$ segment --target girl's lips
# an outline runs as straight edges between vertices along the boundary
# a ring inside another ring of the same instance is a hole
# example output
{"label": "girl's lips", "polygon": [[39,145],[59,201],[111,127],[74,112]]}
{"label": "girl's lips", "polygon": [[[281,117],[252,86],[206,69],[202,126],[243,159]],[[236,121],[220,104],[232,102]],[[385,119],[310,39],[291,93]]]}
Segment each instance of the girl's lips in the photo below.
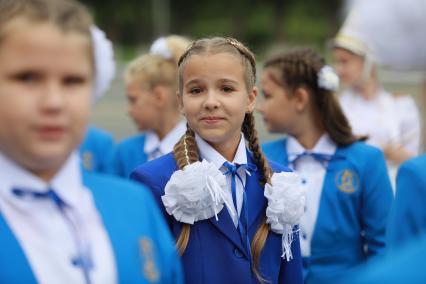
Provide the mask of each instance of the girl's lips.
{"label": "girl's lips", "polygon": [[38,134],[42,139],[49,140],[57,140],[62,138],[65,133],[65,128],[61,126],[39,126],[41,127],[37,127],[36,130]]}
{"label": "girl's lips", "polygon": [[204,118],[200,119],[208,124],[215,124],[223,120],[223,118],[219,117],[202,117]]}

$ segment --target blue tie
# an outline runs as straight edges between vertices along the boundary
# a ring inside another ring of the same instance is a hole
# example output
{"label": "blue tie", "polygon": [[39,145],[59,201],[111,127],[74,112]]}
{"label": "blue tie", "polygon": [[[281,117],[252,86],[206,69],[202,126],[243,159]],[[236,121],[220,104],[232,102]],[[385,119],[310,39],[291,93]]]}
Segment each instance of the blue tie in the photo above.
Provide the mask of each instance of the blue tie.
{"label": "blue tie", "polygon": [[[244,187],[243,181],[241,177],[238,173],[238,168],[243,168],[250,172],[256,170],[256,166],[249,164],[237,164],[235,165],[225,161],[223,165],[228,169],[224,174],[225,175],[231,174],[231,190],[234,207],[238,217],[238,211],[236,195],[236,177],[238,178],[243,186]],[[251,260],[251,250],[248,232],[248,213],[246,193],[243,189],[243,201],[240,215],[238,218],[238,230],[243,243],[245,244],[248,254]]]}
{"label": "blue tie", "polygon": [[82,241],[77,232],[77,228],[72,220],[65,212],[65,208],[68,206],[62,198],[53,190],[49,188],[46,192],[38,192],[30,189],[18,188],[13,188],[12,193],[18,197],[24,197],[28,196],[37,199],[50,199],[56,206],[66,220],[70,226],[73,235],[78,251],[77,256],[71,260],[71,263],[76,266],[81,268],[83,273],[86,284],[91,284],[90,275],[90,271],[93,267],[93,264],[90,253],[90,250],[83,248]]}
{"label": "blue tie", "polygon": [[296,167],[296,163],[303,157],[305,157],[309,156],[313,158],[317,161],[325,168],[327,168],[327,165],[329,161],[333,158],[333,155],[319,153],[304,151],[303,153],[296,155],[296,157],[291,160],[289,160],[289,164],[294,168]]}

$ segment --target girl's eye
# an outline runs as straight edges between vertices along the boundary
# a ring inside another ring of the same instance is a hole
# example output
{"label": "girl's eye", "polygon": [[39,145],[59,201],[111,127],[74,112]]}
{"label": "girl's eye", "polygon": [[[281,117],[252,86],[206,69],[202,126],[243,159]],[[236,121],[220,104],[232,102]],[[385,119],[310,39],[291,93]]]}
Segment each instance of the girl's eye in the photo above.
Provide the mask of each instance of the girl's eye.
{"label": "girl's eye", "polygon": [[264,99],[268,99],[272,97],[271,96],[269,93],[263,92],[263,95]]}
{"label": "girl's eye", "polygon": [[235,91],[234,90],[234,88],[229,86],[223,86],[222,89],[223,92],[228,93]]}
{"label": "girl's eye", "polygon": [[41,79],[41,75],[36,73],[37,72],[27,71],[29,72],[25,72],[19,73],[13,76],[14,79],[19,82],[27,84],[31,84],[35,83]]}
{"label": "girl's eye", "polygon": [[198,87],[193,87],[195,88],[191,88],[189,91],[190,94],[198,94],[202,92],[202,89]]}
{"label": "girl's eye", "polygon": [[81,85],[85,83],[87,81],[85,77],[81,76],[74,75],[76,76],[70,76],[66,77],[63,79],[63,83],[68,86],[72,86]]}

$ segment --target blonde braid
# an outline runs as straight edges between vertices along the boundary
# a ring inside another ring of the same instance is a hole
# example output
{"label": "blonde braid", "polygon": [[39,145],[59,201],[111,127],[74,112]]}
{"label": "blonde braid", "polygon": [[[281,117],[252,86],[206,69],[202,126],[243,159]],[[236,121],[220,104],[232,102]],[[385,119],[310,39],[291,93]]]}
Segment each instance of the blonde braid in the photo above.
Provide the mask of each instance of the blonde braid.
{"label": "blonde braid", "polygon": [[[175,145],[173,151],[174,157],[178,166],[182,170],[186,166],[193,163],[199,161],[199,157],[198,148],[195,139],[195,134],[193,130],[187,124],[187,131]],[[190,235],[190,230],[191,228],[189,224],[184,223],[182,226],[182,230],[177,240],[176,245],[179,254],[182,256],[188,244]]]}
{"label": "blonde braid", "polygon": [[[249,149],[253,152],[254,159],[257,166],[262,169],[262,174],[261,185],[263,186],[267,183],[269,183],[272,175],[272,170],[268,162],[259,145],[259,143],[256,129],[255,128],[255,122],[254,117],[252,113],[247,113],[245,117],[244,122],[242,128],[244,135],[248,141],[249,145]],[[253,260],[253,271],[260,282],[265,282],[266,280],[262,276],[259,270],[259,265],[261,253],[266,242],[267,237],[269,232],[269,226],[266,222],[266,217],[264,217],[259,228],[257,230],[253,238],[251,246],[252,250]]]}

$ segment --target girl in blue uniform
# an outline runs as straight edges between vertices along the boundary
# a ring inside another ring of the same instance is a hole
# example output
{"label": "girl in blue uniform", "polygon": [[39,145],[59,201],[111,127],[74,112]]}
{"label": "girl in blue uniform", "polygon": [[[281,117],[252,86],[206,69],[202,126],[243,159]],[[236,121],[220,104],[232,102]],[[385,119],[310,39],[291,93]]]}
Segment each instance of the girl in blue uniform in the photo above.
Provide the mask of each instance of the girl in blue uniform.
{"label": "girl in blue uniform", "polygon": [[139,57],[130,62],[125,72],[126,94],[128,101],[128,113],[141,133],[126,139],[117,145],[107,159],[107,172],[128,178],[132,170],[137,166],[145,162],[161,156],[172,151],[175,144],[185,132],[186,128],[179,111],[176,95],[177,87],[177,61],[191,41],[181,36],[171,35],[157,39],[153,44],[150,52]]}
{"label": "girl in blue uniform", "polygon": [[254,124],[253,110],[257,93],[255,85],[255,62],[253,54],[242,44],[232,38],[214,38],[195,41],[179,60],[178,74],[180,107],[188,122],[186,133],[175,146],[174,152],[140,166],[131,174],[131,178],[149,185],[164,213],[177,242],[177,247],[182,256],[186,281],[190,284],[203,283],[245,284],[250,283],[302,283],[302,274],[299,242],[292,230],[303,210],[304,197],[297,186],[297,174],[286,172],[286,168],[266,160],[260,148]]}
{"label": "girl in blue uniform", "polygon": [[389,220],[387,235],[387,244],[390,249],[397,249],[404,246],[412,240],[426,234],[426,210],[424,204],[426,197],[426,177],[424,173],[426,166],[426,153],[407,161],[402,164],[398,171],[397,180],[397,189]]}
{"label": "girl in blue uniform", "polygon": [[261,84],[264,97],[259,108],[269,131],[289,134],[287,138],[267,143],[262,147],[267,157],[285,166],[290,166],[301,175],[303,185],[307,191],[305,212],[300,223],[300,237],[304,268],[305,283],[331,283],[344,276],[347,271],[381,252],[385,246],[385,230],[388,213],[392,198],[392,192],[383,155],[379,150],[362,142],[362,138],[354,136],[348,123],[333,93],[338,88],[338,78],[330,67],[326,66],[323,59],[310,49],[301,49],[285,54],[281,54],[266,60],[261,78]]}
{"label": "girl in blue uniform", "polygon": [[91,18],[83,6],[72,0],[1,0],[0,5],[0,213],[0,283],[44,283],[48,284],[67,283],[182,283],[180,263],[174,248],[174,242],[160,213],[146,188],[120,179],[99,175],[82,170],[78,153],[78,146],[83,138],[90,113],[92,88],[95,76],[92,43],[90,34]]}

